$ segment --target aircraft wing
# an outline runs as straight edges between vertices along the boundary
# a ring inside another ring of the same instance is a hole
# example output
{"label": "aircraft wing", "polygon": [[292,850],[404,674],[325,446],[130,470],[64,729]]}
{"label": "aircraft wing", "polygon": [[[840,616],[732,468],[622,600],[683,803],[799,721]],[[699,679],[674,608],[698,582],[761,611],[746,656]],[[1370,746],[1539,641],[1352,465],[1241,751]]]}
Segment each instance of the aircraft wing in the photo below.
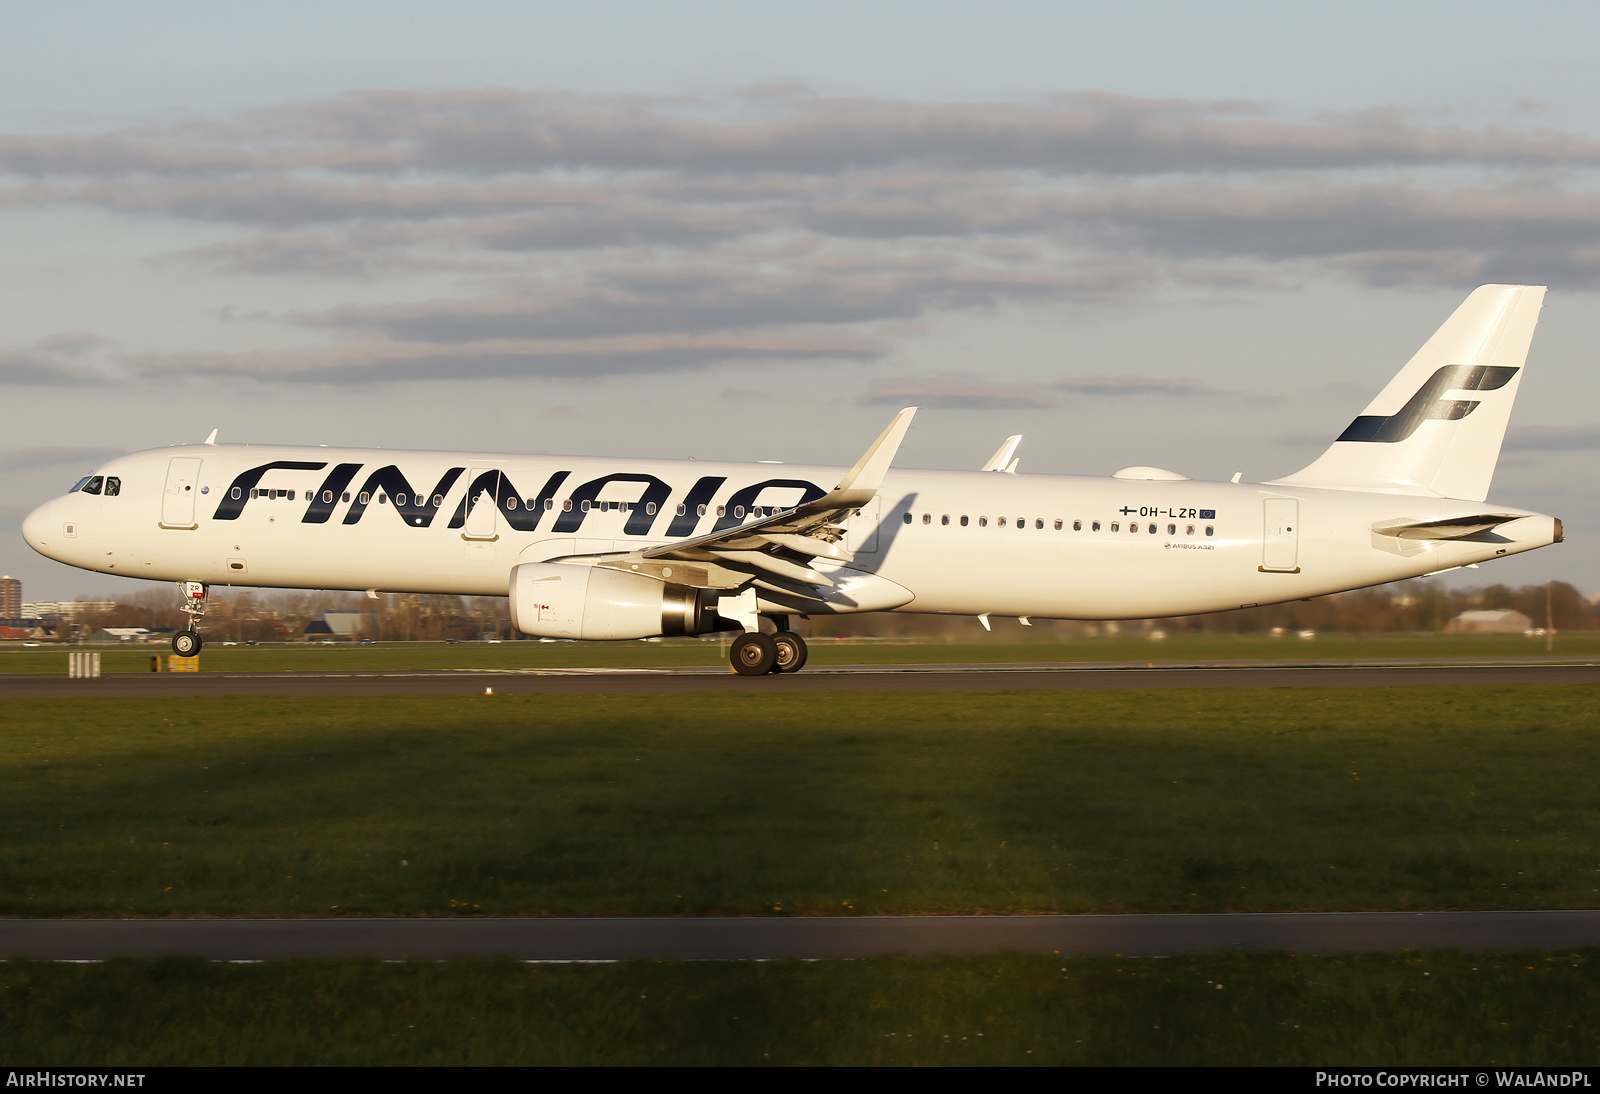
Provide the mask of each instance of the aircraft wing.
{"label": "aircraft wing", "polygon": [[762,577],[775,579],[776,588],[815,597],[815,586],[830,587],[835,583],[811,567],[811,560],[819,558],[848,564],[854,557],[843,545],[843,521],[876,496],[918,408],[912,407],[901,410],[880,436],[830,492],[814,501],[730,528],[644,550],[634,557],[655,561],[676,560],[717,564],[741,570],[760,571]]}
{"label": "aircraft wing", "polygon": [[1014,454],[1022,439],[1023,435],[1013,435],[1006,440],[995,453],[979,470],[987,472],[1001,472],[1015,474],[1019,460],[1014,458]]}

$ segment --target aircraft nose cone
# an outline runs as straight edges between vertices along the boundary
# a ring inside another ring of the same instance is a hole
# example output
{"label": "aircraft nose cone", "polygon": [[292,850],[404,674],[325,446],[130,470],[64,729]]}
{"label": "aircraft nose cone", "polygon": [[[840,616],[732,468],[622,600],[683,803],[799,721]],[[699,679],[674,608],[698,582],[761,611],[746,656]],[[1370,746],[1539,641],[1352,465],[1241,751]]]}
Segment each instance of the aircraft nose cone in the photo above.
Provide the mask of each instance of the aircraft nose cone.
{"label": "aircraft nose cone", "polygon": [[53,540],[60,537],[60,528],[52,529],[51,512],[55,502],[47,502],[32,511],[22,522],[22,535],[30,547],[47,557],[54,557],[50,549]]}

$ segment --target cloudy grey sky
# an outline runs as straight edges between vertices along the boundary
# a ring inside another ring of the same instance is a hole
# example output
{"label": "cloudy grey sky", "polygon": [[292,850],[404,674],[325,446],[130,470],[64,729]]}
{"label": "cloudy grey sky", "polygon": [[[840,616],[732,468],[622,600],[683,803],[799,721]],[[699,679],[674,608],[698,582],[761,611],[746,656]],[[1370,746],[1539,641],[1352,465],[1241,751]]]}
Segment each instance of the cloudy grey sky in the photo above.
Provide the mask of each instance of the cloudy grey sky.
{"label": "cloudy grey sky", "polygon": [[88,3],[0,4],[0,396],[10,413],[0,447],[0,570],[23,577],[31,599],[119,587],[32,556],[15,533],[22,514],[108,454],[202,438],[215,426],[230,440],[850,462],[899,405],[924,406],[901,463],[976,468],[1008,433],[1025,433],[1022,470],[1102,474],[1129,463],[1155,463],[1198,477],[1272,478],[1310,462],[1475,284],[1500,280],[1553,286],[1493,496],[1564,517],[1569,543],[1464,576],[1471,582],[1563,579],[1600,592],[1600,519],[1588,469],[1600,444],[1592,352],[1600,322],[1600,7],[1575,4],[1307,4],[837,3]]}

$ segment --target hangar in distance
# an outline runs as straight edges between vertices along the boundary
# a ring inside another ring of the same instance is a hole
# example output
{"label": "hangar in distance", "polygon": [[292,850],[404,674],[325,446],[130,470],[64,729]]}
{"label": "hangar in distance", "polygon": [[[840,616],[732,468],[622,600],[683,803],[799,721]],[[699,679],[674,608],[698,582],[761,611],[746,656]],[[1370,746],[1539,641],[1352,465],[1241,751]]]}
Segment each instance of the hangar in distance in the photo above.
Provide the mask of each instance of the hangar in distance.
{"label": "hangar in distance", "polygon": [[1486,500],[1545,291],[1542,287],[1489,285],[1477,288],[1323,454],[1302,471],[1263,483],[1197,481],[1154,467],[1128,467],[1107,478],[1017,473],[1014,437],[980,471],[906,470],[891,466],[917,408],[902,410],[852,467],[223,444],[214,441],[140,452],[112,459],[26,517],[22,532],[33,550],[92,572],[177,582],[191,625],[172,640],[179,655],[198,654],[209,586],[217,584],[509,596],[513,624],[529,635],[602,641],[737,631],[729,651],[734,669],[747,675],[799,671],[807,657],[791,618],[884,611],[1029,618],[1112,619],[1198,614],[1311,597],[1475,564],[1562,541],[1560,520]]}

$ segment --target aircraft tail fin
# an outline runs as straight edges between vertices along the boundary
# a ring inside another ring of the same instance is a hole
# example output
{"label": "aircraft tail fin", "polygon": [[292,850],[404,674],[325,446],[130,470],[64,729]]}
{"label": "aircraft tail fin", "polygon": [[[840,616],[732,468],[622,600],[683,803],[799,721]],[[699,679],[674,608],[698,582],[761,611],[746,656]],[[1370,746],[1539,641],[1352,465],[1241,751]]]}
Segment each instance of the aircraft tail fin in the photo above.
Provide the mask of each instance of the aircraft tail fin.
{"label": "aircraft tail fin", "polygon": [[1439,496],[1478,501],[1486,499],[1546,289],[1539,286],[1484,285],[1475,290],[1319,459],[1305,468],[1270,485],[1313,486]]}

